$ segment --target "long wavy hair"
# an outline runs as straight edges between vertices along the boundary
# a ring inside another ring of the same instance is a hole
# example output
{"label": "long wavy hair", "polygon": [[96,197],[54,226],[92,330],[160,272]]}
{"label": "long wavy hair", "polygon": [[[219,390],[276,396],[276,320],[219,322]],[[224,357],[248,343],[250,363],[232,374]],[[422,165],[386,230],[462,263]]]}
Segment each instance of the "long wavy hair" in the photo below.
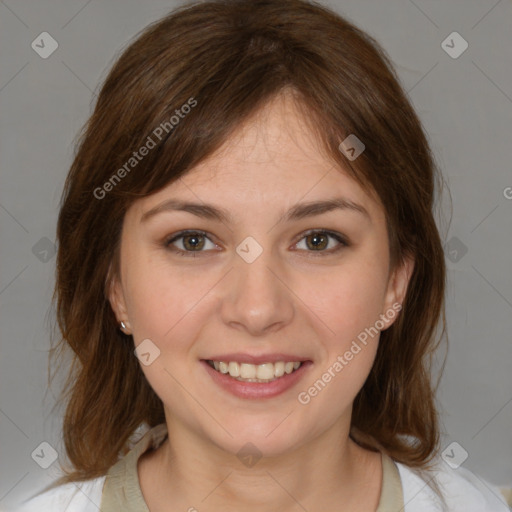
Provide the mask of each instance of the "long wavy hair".
{"label": "long wavy hair", "polygon": [[[158,191],[183,175],[221,146],[241,123],[284,89],[292,91],[298,107],[328,156],[382,202],[386,215],[392,268],[411,256],[415,263],[401,313],[393,325],[383,332],[373,367],[353,406],[351,437],[365,448],[382,451],[412,468],[428,468],[439,442],[439,427],[431,365],[435,349],[447,334],[444,307],[445,265],[442,243],[435,219],[437,193],[444,188],[423,128],[385,52],[374,39],[344,18],[317,3],[300,0],[214,0],[185,5],[144,29],[122,52],[103,82],[94,110],[77,140],[77,149],[65,184],[57,226],[58,254],[54,297],[58,332],[50,351],[50,362],[57,361],[57,371],[67,364],[69,369],[58,404],[64,404],[63,437],[68,460],[60,465],[65,475],[50,487],[100,477],[129,450],[131,437],[140,425],[152,427],[165,421],[163,405],[147,381],[134,354],[133,339],[120,331],[107,296],[111,279],[118,272],[120,235],[125,212],[135,200]],[[338,146],[351,133],[365,142],[365,151],[355,160],[350,160]],[[126,166],[135,151],[148,144],[148,136],[156,143],[143,158]],[[176,110],[187,113],[175,124]],[[196,105],[180,111],[192,98]]]}

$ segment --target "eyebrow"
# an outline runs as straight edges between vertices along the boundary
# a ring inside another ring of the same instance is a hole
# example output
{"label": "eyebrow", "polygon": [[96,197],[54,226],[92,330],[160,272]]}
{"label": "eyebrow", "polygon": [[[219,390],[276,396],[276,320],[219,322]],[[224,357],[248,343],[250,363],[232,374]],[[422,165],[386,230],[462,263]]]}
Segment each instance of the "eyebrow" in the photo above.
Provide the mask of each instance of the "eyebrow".
{"label": "eyebrow", "polygon": [[[289,209],[279,223],[302,219],[308,217],[323,214],[337,209],[346,210],[358,213],[366,217],[370,220],[370,216],[368,212],[362,205],[342,197],[325,200],[300,203]],[[229,223],[232,219],[231,214],[223,208],[203,203],[195,203],[174,199],[170,199],[145,212],[141,218],[141,223],[158,214],[163,212],[174,211],[186,211],[199,217],[219,221],[223,223]]]}

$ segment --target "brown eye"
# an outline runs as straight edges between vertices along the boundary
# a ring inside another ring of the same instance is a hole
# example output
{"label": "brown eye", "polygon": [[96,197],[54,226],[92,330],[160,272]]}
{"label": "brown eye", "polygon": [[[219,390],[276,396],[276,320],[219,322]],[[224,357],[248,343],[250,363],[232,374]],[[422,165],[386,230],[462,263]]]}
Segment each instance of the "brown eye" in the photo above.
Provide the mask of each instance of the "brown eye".
{"label": "brown eye", "polygon": [[[327,253],[328,254],[333,253],[349,245],[345,238],[341,235],[327,231],[321,231],[317,230],[306,233],[296,246],[300,249],[309,252]],[[304,242],[301,241],[306,241],[301,248],[300,245]]]}
{"label": "brown eye", "polygon": [[[204,232],[192,231],[179,233],[164,243],[166,247],[183,256],[188,255],[195,256],[195,253],[200,253],[207,252],[207,249],[214,249],[215,246]],[[209,242],[210,247],[206,246]]]}

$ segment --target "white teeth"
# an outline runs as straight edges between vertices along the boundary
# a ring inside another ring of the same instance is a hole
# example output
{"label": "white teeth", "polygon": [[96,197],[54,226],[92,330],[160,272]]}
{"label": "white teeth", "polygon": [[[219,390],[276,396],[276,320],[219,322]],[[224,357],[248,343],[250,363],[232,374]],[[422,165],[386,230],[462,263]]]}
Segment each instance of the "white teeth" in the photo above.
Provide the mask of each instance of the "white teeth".
{"label": "white teeth", "polygon": [[271,363],[265,363],[267,364],[262,364],[257,366],[256,378],[260,379],[261,380],[266,379],[270,379],[274,378],[274,365]]}
{"label": "white teeth", "polygon": [[274,363],[274,372],[276,377],[280,377],[284,375],[285,363],[283,362],[278,362]]}
{"label": "white teeth", "polygon": [[221,373],[229,375],[239,380],[254,382],[268,382],[277,378],[281,377],[285,374],[289,374],[296,370],[301,366],[302,362],[285,362],[281,361],[273,363],[264,363],[259,365],[255,365],[246,363],[240,363],[233,361],[228,362],[222,361],[210,361],[210,366],[213,363],[214,368]]}
{"label": "white teeth", "polygon": [[255,365],[242,363],[240,366],[240,377],[245,378],[252,379],[256,377],[257,369]]}
{"label": "white teeth", "polygon": [[229,362],[228,369],[229,367],[229,374],[234,377],[236,377],[240,376],[240,365],[236,362]]}

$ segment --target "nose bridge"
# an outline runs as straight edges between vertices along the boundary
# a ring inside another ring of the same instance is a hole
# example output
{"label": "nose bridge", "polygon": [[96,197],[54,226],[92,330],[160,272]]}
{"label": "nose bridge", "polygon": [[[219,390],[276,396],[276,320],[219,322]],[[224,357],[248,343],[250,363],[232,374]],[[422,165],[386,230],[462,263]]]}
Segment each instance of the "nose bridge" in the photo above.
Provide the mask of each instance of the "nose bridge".
{"label": "nose bridge", "polygon": [[282,271],[278,261],[271,250],[263,247],[253,237],[249,237],[238,245],[234,259],[227,292],[224,297],[222,307],[222,316],[225,323],[245,329],[254,335],[262,334],[270,328],[275,329],[287,324],[293,316],[293,306],[290,295],[287,289],[276,275],[280,275]]}

